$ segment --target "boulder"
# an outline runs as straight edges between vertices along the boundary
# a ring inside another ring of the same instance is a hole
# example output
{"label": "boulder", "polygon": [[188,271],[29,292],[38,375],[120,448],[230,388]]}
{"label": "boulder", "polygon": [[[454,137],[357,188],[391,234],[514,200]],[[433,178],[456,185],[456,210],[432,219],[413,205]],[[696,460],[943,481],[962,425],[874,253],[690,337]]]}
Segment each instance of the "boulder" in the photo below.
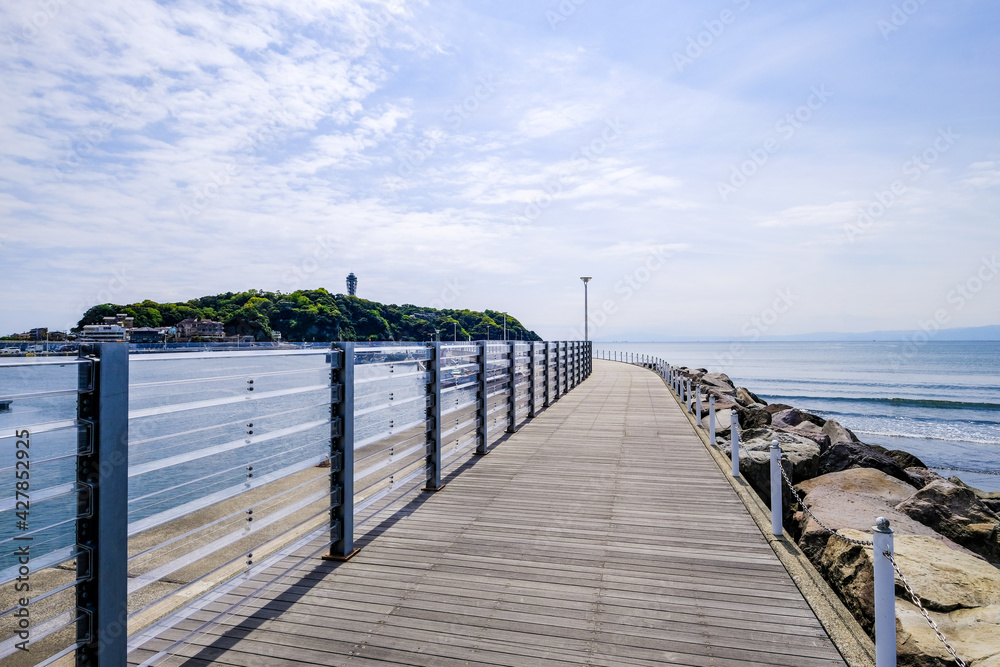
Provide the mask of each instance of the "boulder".
{"label": "boulder", "polygon": [[749,408],[738,409],[738,417],[741,428],[747,429],[750,428],[758,428],[766,426],[771,423],[771,416],[767,411],[762,408],[756,407],[747,407]]}
{"label": "boulder", "polygon": [[[1000,658],[1000,643],[995,640],[1000,634],[1000,571],[975,557],[952,549],[928,536],[898,534],[894,539],[895,558],[900,568],[926,608],[961,656],[972,665],[992,665],[994,659]],[[834,539],[821,554],[818,566],[837,593],[863,626],[871,633],[873,624],[872,549]],[[943,647],[909,598],[897,577],[897,647],[900,665],[950,665]],[[870,540],[870,533],[846,529],[842,534],[855,539]]]}
{"label": "boulder", "polygon": [[971,486],[963,482],[960,478],[954,476],[947,479],[951,483],[970,489],[981,500],[1000,500],[1000,492],[987,492]]}
{"label": "boulder", "polygon": [[778,428],[791,428],[800,424],[803,420],[800,412],[796,408],[791,408],[772,414],[771,423]]}
{"label": "boulder", "polygon": [[[747,452],[741,452],[740,469],[742,475],[765,503],[770,508],[770,448],[772,441],[778,440],[782,452],[781,464],[793,484],[815,477],[820,452],[818,446],[810,440],[794,435],[765,428],[748,429],[742,433],[743,447]],[[794,494],[787,484],[783,484],[783,523],[791,519],[795,501]],[[729,454],[730,446],[724,446],[723,451]]]}
{"label": "boulder", "polygon": [[852,468],[870,468],[881,471],[915,487],[920,483],[912,481],[906,471],[897,462],[887,455],[879,452],[864,443],[841,442],[824,449],[820,460],[819,471],[820,475],[846,470]]}
{"label": "boulder", "polygon": [[906,500],[897,505],[896,509],[985,558],[993,564],[1000,566],[1000,518],[977,498],[971,489],[953,484],[945,480],[937,480],[926,485]]}
{"label": "boulder", "polygon": [[885,453],[898,463],[901,467],[906,468],[916,467],[917,468],[926,468],[927,466],[917,457],[903,450],[890,450]]}
{"label": "boulder", "polygon": [[759,406],[763,407],[767,405],[767,403],[755,395],[754,393],[743,387],[737,387],[735,395],[737,402],[744,407]]}
{"label": "boulder", "polygon": [[792,409],[792,406],[787,405],[779,403],[771,404],[765,406],[765,408],[769,413],[773,415],[779,412]]}
{"label": "boulder", "polygon": [[829,437],[831,444],[836,444],[840,442],[858,442],[857,437],[848,429],[839,424],[836,420],[831,419],[826,421],[822,428],[822,433]]}
{"label": "boulder", "polygon": [[823,418],[813,414],[803,411],[799,411],[802,419],[815,425],[819,427],[823,427],[827,420]]}
{"label": "boulder", "polygon": [[904,469],[912,482],[919,482],[916,488],[922,488],[931,482],[944,479],[941,475],[925,467],[913,467]]}
{"label": "boulder", "polygon": [[[870,468],[855,468],[837,472],[824,474],[795,485],[799,492],[804,495],[804,502],[817,517],[834,530],[851,529],[865,532],[870,533],[876,519],[881,516],[889,519],[894,530],[901,534],[929,536],[975,557],[973,553],[936,532],[931,528],[899,511],[895,507],[915,494],[912,486],[880,471]],[[826,547],[829,534],[804,512],[798,512],[792,530],[805,554],[817,564],[820,552]],[[824,455],[820,455],[820,466]]]}
{"label": "boulder", "polygon": [[735,385],[727,375],[723,373],[707,373],[701,377],[701,384],[711,385],[726,390],[735,391]]}

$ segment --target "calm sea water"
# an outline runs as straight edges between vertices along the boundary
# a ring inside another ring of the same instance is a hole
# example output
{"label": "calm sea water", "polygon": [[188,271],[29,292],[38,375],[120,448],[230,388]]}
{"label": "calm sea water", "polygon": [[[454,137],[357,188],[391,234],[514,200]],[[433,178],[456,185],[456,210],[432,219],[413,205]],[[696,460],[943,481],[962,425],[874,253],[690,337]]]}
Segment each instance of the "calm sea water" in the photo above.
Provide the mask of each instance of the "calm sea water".
{"label": "calm sea water", "polygon": [[[921,458],[927,465],[1000,472],[1000,342],[930,342],[918,347],[896,342],[758,342],[749,344],[717,343],[594,343],[597,351],[630,352],[657,356],[673,364],[727,373],[737,385],[745,386],[769,402],[782,402],[839,422],[854,431],[863,441],[909,452]],[[983,490],[1000,491],[1000,476],[940,470],[946,476],[956,475],[966,482]]]}

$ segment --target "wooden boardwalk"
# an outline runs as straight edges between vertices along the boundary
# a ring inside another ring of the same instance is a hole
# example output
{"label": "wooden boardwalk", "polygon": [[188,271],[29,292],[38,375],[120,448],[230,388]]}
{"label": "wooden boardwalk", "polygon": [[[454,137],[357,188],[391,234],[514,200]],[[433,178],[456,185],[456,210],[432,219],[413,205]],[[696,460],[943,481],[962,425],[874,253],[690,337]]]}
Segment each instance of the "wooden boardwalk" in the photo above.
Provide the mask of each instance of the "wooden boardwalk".
{"label": "wooden boardwalk", "polygon": [[[283,665],[650,665],[844,665],[842,658],[661,380],[652,371],[595,359],[593,376],[492,451],[449,480],[447,489],[423,498],[370,540],[353,560],[341,565],[311,560],[262,600],[252,601],[188,640],[162,664]],[[147,660],[239,598],[237,589],[129,654],[134,665]]]}

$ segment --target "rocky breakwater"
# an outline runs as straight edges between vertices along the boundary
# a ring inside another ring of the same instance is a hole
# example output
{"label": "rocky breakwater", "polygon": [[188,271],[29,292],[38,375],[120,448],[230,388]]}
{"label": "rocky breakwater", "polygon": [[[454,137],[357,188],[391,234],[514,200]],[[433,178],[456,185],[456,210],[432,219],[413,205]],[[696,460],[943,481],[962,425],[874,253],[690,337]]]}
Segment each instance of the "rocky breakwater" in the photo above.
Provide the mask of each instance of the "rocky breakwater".
{"label": "rocky breakwater", "polygon": [[[784,527],[866,631],[873,634],[874,611],[872,547],[857,543],[871,540],[875,518],[882,516],[891,520],[897,563],[920,602],[969,667],[1000,667],[1000,493],[986,493],[933,472],[912,454],[862,442],[848,427],[784,404],[770,405],[747,388],[736,386],[726,374],[682,367],[679,372],[701,388],[703,426],[708,429],[708,396],[715,396],[717,445],[727,456],[731,454],[731,415],[736,413],[741,447],[740,472],[765,503],[770,504],[770,444],[776,439],[782,448],[781,465],[796,491],[784,484]],[[896,578],[897,651],[899,665],[937,667],[957,664],[907,593],[903,580]],[[696,400],[688,406],[694,412]]]}

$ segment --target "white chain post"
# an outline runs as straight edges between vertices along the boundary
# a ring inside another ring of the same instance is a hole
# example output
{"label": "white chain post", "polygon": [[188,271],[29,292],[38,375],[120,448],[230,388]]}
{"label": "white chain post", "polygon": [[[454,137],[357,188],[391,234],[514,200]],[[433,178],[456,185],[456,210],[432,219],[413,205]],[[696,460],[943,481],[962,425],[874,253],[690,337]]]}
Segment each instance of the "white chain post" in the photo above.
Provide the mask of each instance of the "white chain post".
{"label": "white chain post", "polygon": [[884,551],[894,555],[893,544],[893,533],[888,519],[879,516],[873,529],[874,592],[876,660],[876,667],[896,667],[896,657],[895,575],[891,561],[885,556]]}
{"label": "white chain post", "polygon": [[714,394],[709,394],[709,441],[712,446],[716,446],[716,425],[715,402]]}
{"label": "white chain post", "polygon": [[772,533],[775,536],[781,536],[783,532],[782,520],[783,516],[782,495],[781,452],[778,440],[773,440],[770,447],[770,471],[771,505]]}
{"label": "white chain post", "polygon": [[739,442],[738,419],[737,411],[733,407],[731,414],[731,452],[732,474],[734,478],[740,476],[739,465]]}
{"label": "white chain post", "polygon": [[701,396],[700,385],[696,385],[695,388],[696,410],[696,420],[697,426],[702,427],[702,403]]}
{"label": "white chain post", "polygon": [[692,394],[692,383],[691,379],[687,379],[686,386],[686,400],[685,404],[686,408],[686,412],[690,413],[693,411]]}

